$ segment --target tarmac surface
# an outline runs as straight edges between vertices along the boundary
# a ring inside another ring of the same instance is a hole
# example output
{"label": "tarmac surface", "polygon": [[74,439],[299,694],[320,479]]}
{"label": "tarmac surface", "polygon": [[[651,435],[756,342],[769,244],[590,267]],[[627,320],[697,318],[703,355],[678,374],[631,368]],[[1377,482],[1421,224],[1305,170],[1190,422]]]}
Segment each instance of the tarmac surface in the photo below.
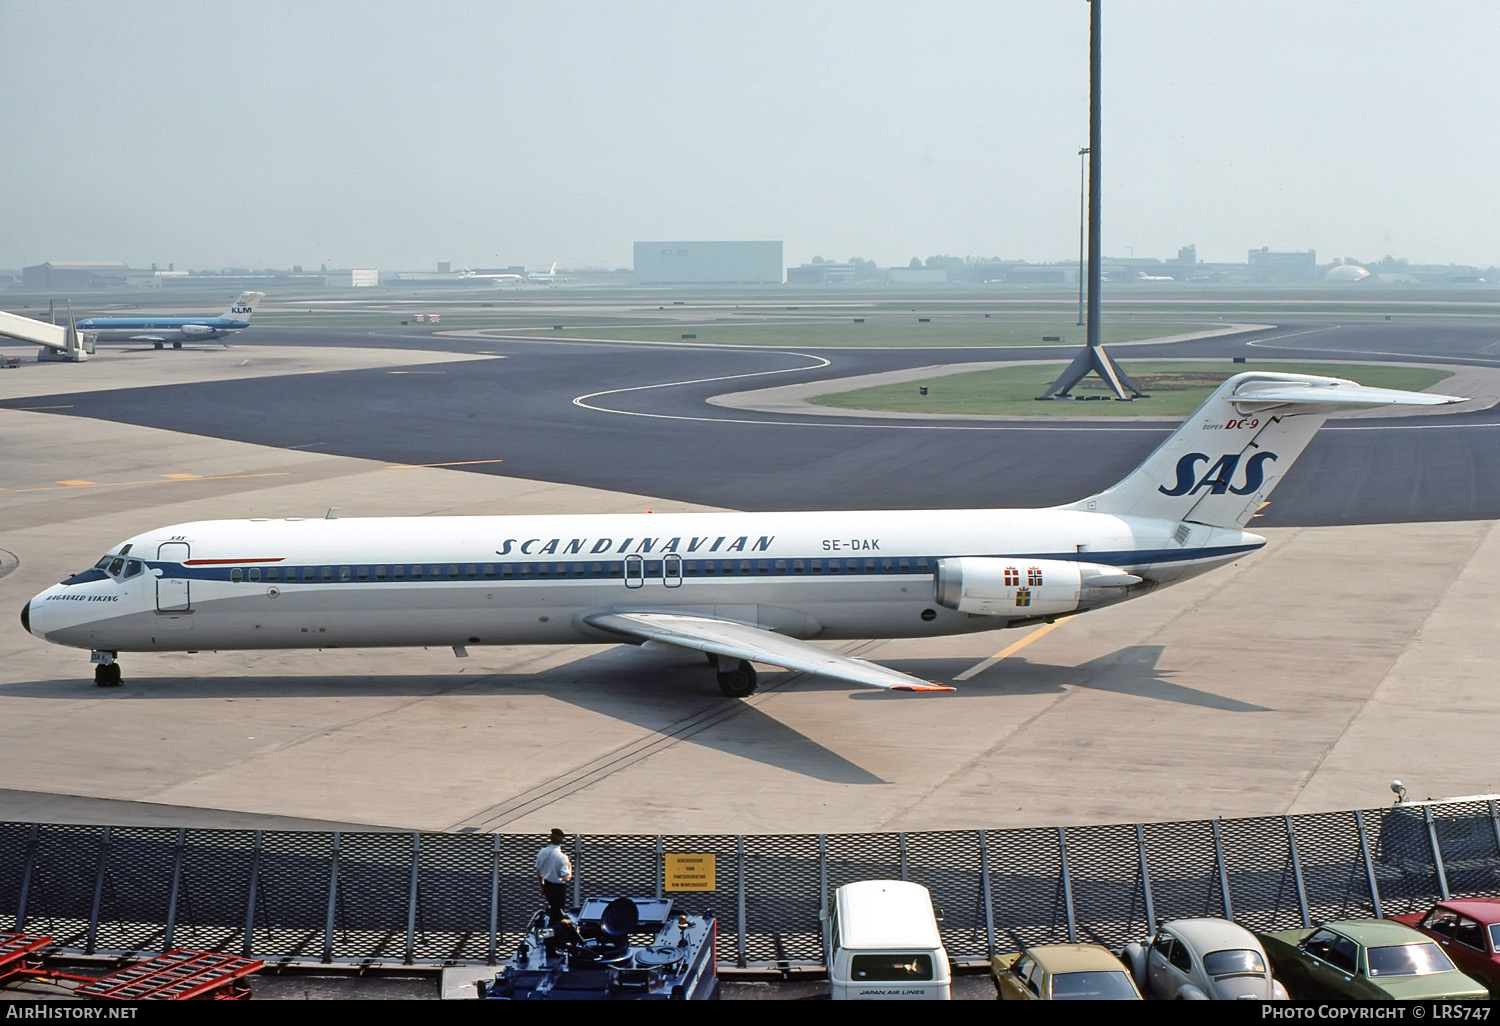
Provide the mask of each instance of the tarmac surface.
{"label": "tarmac surface", "polygon": [[[940,639],[841,643],[836,648],[960,688],[953,695],[892,695],[763,668],[761,690],[747,700],[723,699],[700,658],[617,646],[473,648],[465,661],[445,649],[126,654],[124,688],[94,688],[87,652],[53,647],[13,626],[0,632],[0,742],[8,753],[0,820],[231,828],[538,832],[555,824],[582,833],[793,833],[1070,825],[1301,813],[1384,805],[1395,777],[1417,798],[1500,792],[1494,749],[1500,706],[1491,668],[1500,660],[1500,551],[1495,360],[1479,352],[1494,336],[1480,326],[1320,328],[1317,351],[1276,351],[1276,359],[1415,360],[1459,368],[1438,390],[1474,396],[1474,403],[1418,418],[1344,419],[1324,429],[1253,526],[1269,546],[1234,565],[1138,600],[1038,629]],[[86,365],[36,364],[0,371],[0,611],[10,610],[132,533],[169,523],[222,517],[407,515],[1047,504],[1077,498],[1121,476],[1165,434],[1165,424],[907,423],[817,416],[786,391],[747,399],[753,382],[723,378],[795,369],[797,353],[418,334],[393,338],[301,329],[254,330],[224,346],[158,351],[105,347]],[[827,380],[869,373],[929,373],[933,352],[826,352],[830,364],[765,381],[828,392]],[[1171,355],[1238,354],[1246,338],[1170,343]],[[964,351],[935,362],[1039,359],[1035,351]],[[1249,337],[1277,346],[1285,325]],[[610,387],[638,391],[572,402]]]}

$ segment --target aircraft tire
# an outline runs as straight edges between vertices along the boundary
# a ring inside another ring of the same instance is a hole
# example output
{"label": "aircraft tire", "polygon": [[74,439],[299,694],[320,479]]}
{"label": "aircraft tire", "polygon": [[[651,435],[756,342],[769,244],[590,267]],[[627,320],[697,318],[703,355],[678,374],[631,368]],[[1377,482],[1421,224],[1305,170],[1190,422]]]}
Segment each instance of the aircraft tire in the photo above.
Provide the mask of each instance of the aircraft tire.
{"label": "aircraft tire", "polygon": [[120,665],[116,663],[95,665],[95,685],[101,687],[117,687],[121,685],[122,679]]}
{"label": "aircraft tire", "polygon": [[753,694],[758,684],[756,672],[749,661],[741,660],[735,668],[719,672],[717,679],[719,688],[723,694],[729,697],[743,698]]}

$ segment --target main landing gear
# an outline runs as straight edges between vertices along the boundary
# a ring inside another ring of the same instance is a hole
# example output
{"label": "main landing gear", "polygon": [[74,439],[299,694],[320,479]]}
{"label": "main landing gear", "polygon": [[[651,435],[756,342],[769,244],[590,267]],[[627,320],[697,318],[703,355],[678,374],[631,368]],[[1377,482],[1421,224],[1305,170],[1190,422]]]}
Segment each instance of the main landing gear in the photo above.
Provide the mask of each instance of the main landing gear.
{"label": "main landing gear", "polygon": [[753,694],[757,687],[757,674],[749,660],[735,660],[731,657],[717,657],[715,663],[718,668],[717,681],[721,692],[728,697],[743,698]]}
{"label": "main landing gear", "polygon": [[121,666],[115,661],[116,653],[107,651],[94,651],[91,657],[95,665],[95,685],[101,687],[119,687],[122,681]]}

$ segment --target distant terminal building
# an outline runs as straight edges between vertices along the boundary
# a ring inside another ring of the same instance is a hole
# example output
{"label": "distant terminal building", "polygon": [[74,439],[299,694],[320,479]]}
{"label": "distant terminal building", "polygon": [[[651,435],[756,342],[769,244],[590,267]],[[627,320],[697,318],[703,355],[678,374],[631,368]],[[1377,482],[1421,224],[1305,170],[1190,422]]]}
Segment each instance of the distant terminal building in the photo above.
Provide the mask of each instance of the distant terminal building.
{"label": "distant terminal building", "polygon": [[1271,252],[1267,246],[1249,252],[1248,264],[1250,278],[1257,282],[1279,283],[1300,282],[1317,280],[1317,271],[1315,251],[1297,252]]}
{"label": "distant terminal building", "polygon": [[839,284],[853,282],[856,277],[856,270],[852,264],[833,262],[816,262],[788,268],[786,272],[786,283],[819,285],[824,284]]}
{"label": "distant terminal building", "polygon": [[83,263],[79,262],[50,262],[22,268],[22,284],[25,288],[43,291],[83,291],[106,288],[116,288],[134,284],[149,284],[154,275],[152,271],[137,271],[120,262]]}
{"label": "distant terminal building", "polygon": [[781,284],[784,278],[782,241],[671,241],[671,242],[634,242],[634,273],[638,284]]}
{"label": "distant terminal building", "polygon": [[1332,267],[1325,273],[1324,280],[1328,282],[1345,283],[1358,282],[1372,277],[1371,273],[1363,267],[1356,264],[1340,264]]}

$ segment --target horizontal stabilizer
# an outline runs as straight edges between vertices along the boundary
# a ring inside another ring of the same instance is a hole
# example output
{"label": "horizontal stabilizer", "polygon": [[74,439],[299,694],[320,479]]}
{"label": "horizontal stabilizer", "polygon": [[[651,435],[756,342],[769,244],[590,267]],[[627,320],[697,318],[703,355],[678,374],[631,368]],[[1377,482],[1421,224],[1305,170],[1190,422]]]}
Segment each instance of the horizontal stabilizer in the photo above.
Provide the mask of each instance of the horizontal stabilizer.
{"label": "horizontal stabilizer", "polygon": [[756,661],[876,688],[905,691],[954,691],[952,687],[936,684],[860,659],[831,651],[810,643],[747,624],[697,615],[656,612],[617,612],[588,615],[583,620],[593,626],[656,643],[714,655]]}
{"label": "horizontal stabilizer", "polygon": [[1251,406],[1291,404],[1329,404],[1408,405],[1431,406],[1463,402],[1466,398],[1447,395],[1363,386],[1353,382],[1331,378],[1312,381],[1246,381],[1227,398],[1237,406]]}

